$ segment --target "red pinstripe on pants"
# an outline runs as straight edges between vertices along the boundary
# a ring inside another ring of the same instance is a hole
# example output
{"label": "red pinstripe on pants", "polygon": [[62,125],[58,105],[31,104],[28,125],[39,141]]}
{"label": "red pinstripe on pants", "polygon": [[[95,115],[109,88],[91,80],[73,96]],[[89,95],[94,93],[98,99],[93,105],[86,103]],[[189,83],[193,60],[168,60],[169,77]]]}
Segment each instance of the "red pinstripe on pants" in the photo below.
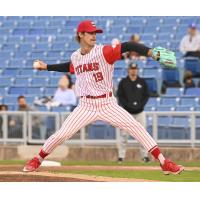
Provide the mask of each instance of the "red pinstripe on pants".
{"label": "red pinstripe on pants", "polygon": [[131,134],[138,142],[142,144],[147,151],[148,151],[157,145],[156,143],[147,131],[143,128],[141,124],[134,119],[128,112],[118,105],[115,97],[110,97],[99,99],[89,99],[85,97],[80,99],[80,102],[78,106],[67,118],[64,122],[60,129],[54,134],[50,137],[48,139],[45,143],[42,148],[43,151],[49,154],[60,144],[71,137],[83,127],[97,120],[102,120],[114,126],[124,130]]}

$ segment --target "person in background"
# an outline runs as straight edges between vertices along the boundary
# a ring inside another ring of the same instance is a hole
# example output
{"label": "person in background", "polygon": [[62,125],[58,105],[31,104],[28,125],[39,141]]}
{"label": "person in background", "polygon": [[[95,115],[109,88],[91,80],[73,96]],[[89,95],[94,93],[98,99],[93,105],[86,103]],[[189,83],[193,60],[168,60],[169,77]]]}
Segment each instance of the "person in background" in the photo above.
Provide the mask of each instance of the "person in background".
{"label": "person in background", "polygon": [[[119,104],[127,111],[144,127],[146,127],[146,122],[144,110],[144,106],[145,106],[147,102],[149,97],[148,88],[146,83],[144,79],[139,77],[138,74],[138,68],[136,63],[132,63],[130,64],[129,65],[128,72],[128,76],[120,81],[117,93]],[[118,146],[118,162],[122,162],[125,158],[126,151],[126,147],[129,135],[126,132],[122,131],[120,133],[120,138]],[[150,160],[148,156],[148,152],[141,146],[140,150],[142,159],[145,162],[149,162]]]}
{"label": "person in background", "polygon": [[[3,136],[3,128],[2,130],[3,123],[3,119],[1,115],[0,118],[0,138],[4,137]],[[3,104],[1,105],[0,106],[0,111],[7,111],[8,110],[8,106],[4,104]]]}
{"label": "person in background", "polygon": [[183,84],[184,82],[184,87],[185,89],[193,87],[195,87],[195,84],[192,78],[192,72],[190,71],[186,71],[184,75]]}
{"label": "person in background", "polygon": [[18,100],[18,109],[16,110],[21,111],[34,111],[36,110],[32,108],[27,104],[26,99],[23,95],[20,95],[17,100]]}
{"label": "person in background", "polygon": [[[146,57],[144,56],[142,56],[137,53],[133,51],[129,51],[131,52],[127,52],[126,55],[125,53],[123,57],[127,60],[131,61],[142,60],[146,60]],[[143,44],[143,42],[141,40],[140,36],[137,34],[135,34],[130,37],[130,42],[136,43],[140,43]]]}
{"label": "person in background", "polygon": [[[32,119],[32,130],[33,134],[32,137],[33,139],[37,139],[44,138],[44,136],[46,133],[46,128],[45,121],[42,116],[33,116]],[[17,97],[18,105],[17,111],[26,111],[24,112],[33,111],[37,111],[36,109],[28,105],[27,101],[26,100],[25,96],[21,95]],[[13,128],[13,130],[17,128],[18,131],[15,131],[15,132],[11,134],[16,136],[14,137],[22,137],[22,123],[23,123],[21,118],[14,118],[12,122]]]}
{"label": "person in background", "polygon": [[77,101],[74,90],[72,89],[73,85],[72,80],[71,82],[71,77],[67,74],[63,76],[62,76],[60,80],[59,79],[58,87],[54,95],[53,100],[61,105],[66,106],[75,106],[77,102]]}
{"label": "person in background", "polygon": [[183,53],[184,57],[196,57],[200,58],[200,35],[198,30],[196,26],[196,24],[192,23],[188,28],[188,33],[182,39],[180,43],[180,51]]}

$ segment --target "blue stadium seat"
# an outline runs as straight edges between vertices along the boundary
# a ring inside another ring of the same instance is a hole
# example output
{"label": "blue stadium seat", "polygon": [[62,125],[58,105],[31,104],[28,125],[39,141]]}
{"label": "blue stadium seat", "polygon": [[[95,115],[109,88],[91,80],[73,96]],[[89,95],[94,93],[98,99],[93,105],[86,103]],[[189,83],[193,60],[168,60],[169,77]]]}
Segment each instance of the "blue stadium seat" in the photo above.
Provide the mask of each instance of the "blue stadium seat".
{"label": "blue stadium seat", "polygon": [[161,33],[159,34],[158,35],[158,40],[165,40],[165,42],[167,42],[171,40],[172,39],[172,35],[174,34],[165,33]]}
{"label": "blue stadium seat", "polygon": [[79,46],[77,42],[73,42],[69,44],[68,50],[75,50],[79,48]]}
{"label": "blue stadium seat", "polygon": [[44,51],[33,51],[31,54],[31,58],[34,59],[40,59],[38,58],[42,59],[44,56]]}
{"label": "blue stadium seat", "polygon": [[10,104],[15,105],[17,102],[17,97],[15,96],[5,96],[4,99],[4,104],[7,104],[5,105]]}
{"label": "blue stadium seat", "polygon": [[150,95],[157,95],[158,94],[157,83],[156,79],[154,78],[152,78],[148,77],[150,78],[145,78],[145,80],[148,86],[149,92],[150,90]]}
{"label": "blue stadium seat", "polygon": [[49,111],[46,106],[38,106],[35,108],[39,111],[44,112]]}
{"label": "blue stadium seat", "polygon": [[39,39],[39,37],[34,35],[25,35],[24,38],[24,42],[31,43],[36,43]]}
{"label": "blue stadium seat", "polygon": [[195,106],[195,111],[200,111],[200,106]]}
{"label": "blue stadium seat", "polygon": [[19,75],[22,76],[30,77],[36,74],[36,72],[32,69],[25,69],[21,70]]}
{"label": "blue stadium seat", "polygon": [[199,99],[195,97],[182,97],[180,100],[180,105],[185,106],[189,106],[193,107],[198,105],[199,101]]}
{"label": "blue stadium seat", "polygon": [[60,43],[56,43],[52,44],[52,50],[57,51],[57,50],[62,51],[64,51],[66,47],[66,43],[64,42],[58,42]]}
{"label": "blue stadium seat", "polygon": [[9,61],[11,62],[8,64],[9,69],[10,68],[19,68],[19,69],[24,67],[25,65],[25,61],[21,59],[13,59]]}
{"label": "blue stadium seat", "polygon": [[156,106],[160,105],[160,98],[150,97],[148,100],[147,104],[146,105],[154,107],[158,107]]}
{"label": "blue stadium seat", "polygon": [[0,31],[0,36],[5,35],[3,36],[7,36],[11,33],[9,32],[13,30],[10,28],[1,28]]}
{"label": "blue stadium seat", "polygon": [[198,19],[198,17],[182,17],[180,21],[181,26],[182,24],[188,26],[189,24],[196,23]]}
{"label": "blue stadium seat", "polygon": [[46,87],[44,93],[45,95],[49,96],[53,96],[57,88],[58,87]]}
{"label": "blue stadium seat", "polygon": [[143,27],[139,26],[128,26],[126,29],[126,33],[131,33],[131,34],[135,33],[139,33],[139,34],[143,32]]}
{"label": "blue stadium seat", "polygon": [[27,35],[29,33],[29,29],[27,28],[16,28],[14,29],[12,34],[15,35]]}
{"label": "blue stadium seat", "polygon": [[78,20],[69,20],[71,21],[66,21],[65,26],[70,27],[77,27],[77,25],[81,22]]}
{"label": "blue stadium seat", "polygon": [[158,126],[158,139],[169,139],[170,133],[170,125],[172,122],[172,118],[167,116],[159,116],[157,120]]}
{"label": "blue stadium seat", "polygon": [[48,35],[56,35],[58,31],[58,29],[56,28],[46,28],[45,30],[45,34]]}
{"label": "blue stadium seat", "polygon": [[155,35],[147,33],[148,34],[144,33],[142,34],[141,35],[141,40],[144,41],[153,41],[155,39]]}
{"label": "blue stadium seat", "polygon": [[14,44],[21,43],[23,40],[23,36],[20,35],[18,36],[19,35],[15,36],[11,35],[13,36],[9,36],[7,40],[8,43],[16,43]]}
{"label": "blue stadium seat", "polygon": [[36,16],[22,16],[22,19],[20,20],[30,20],[34,21],[38,19],[38,17]]}
{"label": "blue stadium seat", "polygon": [[18,59],[16,58],[21,59],[19,58],[23,59],[26,59],[27,57],[27,51],[16,51],[14,54],[14,58]]}
{"label": "blue stadium seat", "polygon": [[148,68],[143,68],[143,76],[146,77],[152,77],[159,78],[160,76],[160,74],[159,69],[155,68],[150,68],[146,67]]}
{"label": "blue stadium seat", "polygon": [[57,107],[52,107],[52,110],[50,111],[57,112],[67,112],[67,107],[65,106],[61,106]]}
{"label": "blue stadium seat", "polygon": [[163,68],[162,72],[163,80],[164,81],[168,82],[166,83],[172,83],[170,84],[176,83],[180,83],[179,80],[179,73],[178,69],[173,69]]}
{"label": "blue stadium seat", "polygon": [[16,27],[17,24],[16,21],[10,21],[4,20],[2,23],[2,27],[5,28],[12,28]]}
{"label": "blue stadium seat", "polygon": [[28,34],[33,35],[40,35],[38,36],[45,34],[45,29],[43,28],[31,28],[28,33]]}
{"label": "blue stadium seat", "polygon": [[10,87],[9,92],[10,95],[22,95],[26,94],[26,92],[27,88],[25,87]]}
{"label": "blue stadium seat", "polygon": [[156,61],[152,59],[148,59],[146,65],[148,67],[155,67],[159,68],[160,66],[159,62]]}
{"label": "blue stadium seat", "polygon": [[194,107],[188,106],[177,106],[175,110],[178,111],[193,111],[194,109]]}
{"label": "blue stadium seat", "polygon": [[16,48],[16,44],[14,43],[7,43],[2,45],[2,50],[5,51],[14,51]]}
{"label": "blue stadium seat", "polygon": [[174,27],[170,25],[169,26],[167,25],[163,25],[159,27],[159,32],[162,33],[166,33],[170,34],[174,32],[176,30],[173,29]]}
{"label": "blue stadium seat", "polygon": [[31,27],[31,26],[33,22],[32,20],[24,20],[22,21],[18,21],[17,26],[19,28],[27,28]]}
{"label": "blue stadium seat", "polygon": [[195,125],[196,129],[196,139],[200,139],[200,117],[196,117],[195,123],[196,121],[196,127]]}
{"label": "blue stadium seat", "polygon": [[192,58],[185,58],[184,66],[186,70],[188,70],[192,72],[193,77],[198,76],[200,75],[200,60],[198,58],[194,58],[190,57]]}
{"label": "blue stadium seat", "polygon": [[27,94],[31,94],[34,95],[32,94],[39,96],[43,96],[44,92],[43,94],[43,88],[41,87],[31,87],[27,88],[26,94],[27,92]]}
{"label": "blue stadium seat", "polygon": [[155,34],[157,31],[157,25],[148,26],[148,25],[144,27],[144,33],[148,33],[151,34],[149,33]]}
{"label": "blue stadium seat", "polygon": [[190,122],[188,117],[173,117],[173,120],[170,126],[170,133],[169,138],[172,139],[190,139]]}
{"label": "blue stadium seat", "polygon": [[0,87],[0,94],[3,96],[7,94],[7,92],[4,86],[2,87]]}
{"label": "blue stadium seat", "polygon": [[53,17],[51,16],[38,16],[37,18],[40,20],[50,21]]}
{"label": "blue stadium seat", "polygon": [[36,20],[35,22],[34,20],[33,27],[36,28],[43,28],[47,26],[47,21],[45,20]]}
{"label": "blue stadium seat", "polygon": [[177,24],[177,18],[179,17],[173,18],[175,17],[165,17],[167,18],[163,18],[163,24],[166,25],[176,26]]}
{"label": "blue stadium seat", "polygon": [[51,77],[53,78],[50,78],[49,83],[50,87],[51,86],[57,87],[58,85],[59,78],[55,77]]}
{"label": "blue stadium seat", "polygon": [[175,107],[177,104],[178,106],[179,98],[169,97],[162,97],[161,100],[161,105],[166,106],[170,106]]}
{"label": "blue stadium seat", "polygon": [[134,18],[130,18],[129,17],[128,22],[130,25],[135,25],[133,26],[137,25],[136,26],[140,24],[141,26],[144,25],[145,17],[138,17],[140,18],[136,17],[132,17]]}
{"label": "blue stadium seat", "polygon": [[161,21],[160,17],[150,17],[148,18],[147,19],[147,25],[149,26],[156,25],[160,26],[159,25]]}
{"label": "blue stadium seat", "polygon": [[193,88],[187,88],[185,92],[185,95],[192,96],[200,96],[200,88],[195,87]]}
{"label": "blue stadium seat", "polygon": [[174,107],[165,105],[163,106],[157,106],[157,111],[173,111],[174,109]]}
{"label": "blue stadium seat", "polygon": [[180,51],[179,50],[180,41],[176,40],[171,40],[170,43],[170,49],[174,50],[172,51],[178,51],[176,50]]}
{"label": "blue stadium seat", "polygon": [[3,73],[4,76],[9,76],[14,77],[20,72],[15,68],[8,68],[10,69],[5,69]]}
{"label": "blue stadium seat", "polygon": [[124,60],[120,60],[116,62],[114,63],[116,64],[114,64],[116,68],[120,68],[125,69],[127,66],[126,62]]}
{"label": "blue stadium seat", "polygon": [[49,20],[48,27],[58,27],[56,28],[62,27],[65,23],[65,21],[64,20],[56,19],[52,19],[50,22]]}
{"label": "blue stadium seat", "polygon": [[14,82],[16,86],[29,86],[30,85],[30,81],[29,78],[16,78]]}
{"label": "blue stadium seat", "polygon": [[123,77],[124,77],[124,73],[125,75],[124,70],[123,68],[119,68],[115,67],[114,70],[114,78]]}
{"label": "blue stadium seat", "polygon": [[105,123],[100,121],[96,121],[96,122],[91,124],[90,126],[89,124],[88,131],[88,139],[115,139],[116,135],[115,137],[115,128]]}
{"label": "blue stadium seat", "polygon": [[57,50],[58,51],[50,51],[47,53],[47,57],[52,58],[53,57],[57,57],[58,59],[61,55],[61,51]]}
{"label": "blue stadium seat", "polygon": [[61,43],[65,43],[70,41],[72,38],[72,36],[70,35],[57,35],[55,39],[55,42]]}
{"label": "blue stadium seat", "polygon": [[[0,80],[0,87],[4,87],[9,86],[12,82],[11,78],[7,78],[1,77]],[[0,91],[0,93],[1,93],[1,92]]]}
{"label": "blue stadium seat", "polygon": [[171,88],[169,86],[166,90],[166,96],[172,96],[179,97],[183,95],[184,89],[185,88]]}
{"label": "blue stadium seat", "polygon": [[1,51],[1,59],[8,59],[6,60],[10,59],[11,56],[10,51]]}
{"label": "blue stadium seat", "polygon": [[25,52],[32,51],[33,46],[32,43],[21,43],[19,46],[18,51]]}
{"label": "blue stadium seat", "polygon": [[31,82],[31,85],[34,86],[41,86],[39,87],[46,86],[48,83],[48,78],[44,77],[34,77]]}
{"label": "blue stadium seat", "polygon": [[48,42],[43,42],[35,44],[35,50],[40,51],[45,51],[50,50],[50,46]]}
{"label": "blue stadium seat", "polygon": [[[37,76],[43,77],[41,76],[46,77],[44,76],[48,77],[49,76],[51,72],[47,71],[37,71],[36,75],[37,73]],[[48,63],[49,63],[49,62],[48,61]],[[61,74],[60,73],[60,75],[61,75]]]}

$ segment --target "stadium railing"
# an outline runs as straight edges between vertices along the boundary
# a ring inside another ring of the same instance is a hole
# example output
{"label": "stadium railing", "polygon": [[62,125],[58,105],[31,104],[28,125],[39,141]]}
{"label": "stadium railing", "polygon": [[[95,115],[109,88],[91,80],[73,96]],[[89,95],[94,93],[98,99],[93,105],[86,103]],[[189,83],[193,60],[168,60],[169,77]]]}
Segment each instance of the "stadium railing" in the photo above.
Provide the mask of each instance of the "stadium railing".
{"label": "stadium railing", "polygon": [[[26,112],[16,112],[4,111],[0,113],[0,143],[7,144],[11,143],[36,144],[43,144],[48,137],[58,130],[61,125],[66,118],[70,113],[66,112],[40,112],[36,111]],[[189,146],[191,147],[200,146],[200,112],[196,111],[177,112],[171,111],[160,111],[162,112],[154,111],[146,111],[147,125],[147,129],[149,132],[157,142],[159,144],[165,146]],[[66,144],[78,145],[82,146],[87,145],[117,145],[119,141],[120,130],[115,128],[115,137],[111,138],[107,136],[103,139],[90,138],[88,128],[92,125],[88,125],[76,133],[70,140],[66,141]],[[170,124],[162,124],[164,128],[164,133],[162,137],[161,137],[159,132],[163,130],[160,129],[161,124],[159,124],[159,117],[163,117],[172,118],[174,123]],[[137,141],[131,137],[130,138],[127,144],[137,144]],[[109,128],[109,126],[105,124],[102,124],[103,128]],[[16,121],[14,123],[10,121]],[[94,131],[96,129],[91,129]],[[165,132],[166,128],[167,132]],[[101,123],[97,124],[100,125]],[[164,136],[168,135],[167,137]]]}

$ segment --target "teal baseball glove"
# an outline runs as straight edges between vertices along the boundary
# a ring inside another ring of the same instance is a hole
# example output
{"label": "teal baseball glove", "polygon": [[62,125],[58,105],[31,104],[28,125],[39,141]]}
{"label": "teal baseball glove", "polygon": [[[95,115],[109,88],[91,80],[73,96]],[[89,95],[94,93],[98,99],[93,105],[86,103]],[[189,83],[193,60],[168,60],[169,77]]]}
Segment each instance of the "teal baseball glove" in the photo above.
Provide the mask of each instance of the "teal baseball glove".
{"label": "teal baseball glove", "polygon": [[175,54],[174,52],[164,48],[160,47],[156,47],[152,49],[152,55],[153,53],[152,57],[156,60],[160,62],[160,64],[164,66],[165,67],[171,68],[175,68],[176,66],[176,59]]}

